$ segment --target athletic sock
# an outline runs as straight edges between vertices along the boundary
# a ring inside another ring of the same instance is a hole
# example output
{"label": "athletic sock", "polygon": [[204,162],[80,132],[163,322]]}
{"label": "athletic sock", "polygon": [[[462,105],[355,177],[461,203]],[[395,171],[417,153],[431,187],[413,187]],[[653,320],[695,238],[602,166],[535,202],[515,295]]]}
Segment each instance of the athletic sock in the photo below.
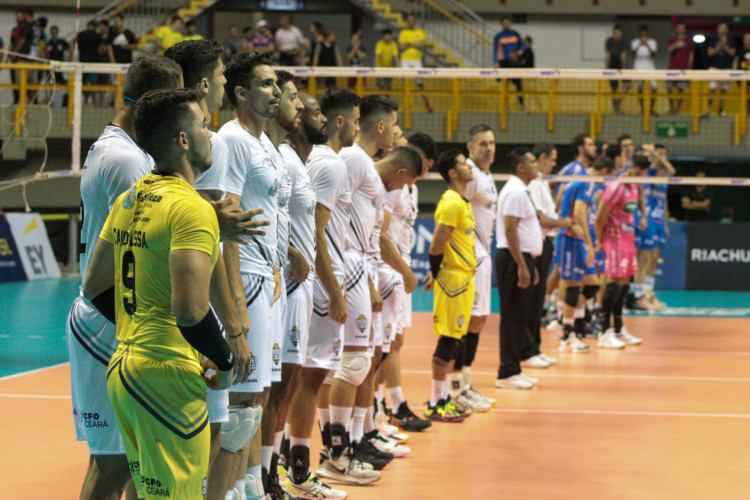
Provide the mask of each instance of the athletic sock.
{"label": "athletic sock", "polygon": [[270,473],[271,464],[274,447],[272,446],[261,446],[261,462],[262,468],[266,470],[267,473]]}
{"label": "athletic sock", "polygon": [[375,389],[374,394],[374,399],[377,406],[376,410],[378,413],[385,412],[385,402],[383,394],[383,384],[379,384]]}
{"label": "athletic sock", "polygon": [[359,442],[362,438],[364,434],[364,425],[367,412],[367,408],[361,407],[355,407],[353,411],[353,415],[351,431],[351,442]]}
{"label": "athletic sock", "polygon": [[468,332],[464,338],[464,341],[466,345],[465,351],[464,368],[471,366],[475,358],[478,347],[479,339],[479,333],[473,332]]}
{"label": "athletic sock", "polygon": [[450,378],[446,376],[446,379],[442,382],[441,399],[445,400],[447,401],[450,395]]}
{"label": "athletic sock", "polygon": [[438,380],[432,379],[432,387],[431,394],[430,405],[434,407],[443,396],[443,380]]}
{"label": "athletic sock", "polygon": [[319,428],[321,433],[322,439],[322,447],[324,450],[328,450],[329,438],[328,440],[327,430],[330,426],[330,410],[327,408],[323,409],[318,407],[318,416]]}
{"label": "athletic sock", "polygon": [[614,327],[615,333],[620,333],[622,329],[623,323],[622,317],[625,298],[627,294],[627,288],[623,288],[614,304],[613,312],[614,318]]}
{"label": "athletic sock", "polygon": [[551,299],[551,295],[549,294],[545,294],[544,301],[543,310],[546,312],[549,308],[550,301]]}
{"label": "athletic sock", "polygon": [[655,277],[649,276],[648,275],[645,279],[645,285],[646,293],[650,295],[653,291],[655,286]]}
{"label": "athletic sock", "polygon": [[462,370],[463,381],[466,388],[471,386],[470,378],[471,372],[471,366],[467,366],[465,365]]}
{"label": "athletic sock", "polygon": [[463,376],[462,372],[457,372],[455,371],[450,374],[450,390],[451,396],[455,399],[456,396],[462,392],[464,388],[463,385]]}
{"label": "athletic sock", "polygon": [[333,405],[329,405],[329,409],[331,417],[330,428],[330,454],[333,461],[340,457],[348,446],[348,433],[352,412],[352,407],[342,407]]}
{"label": "athletic sock", "polygon": [[387,388],[388,397],[390,401],[391,407],[394,412],[397,411],[401,403],[405,401],[403,394],[402,386],[395,386],[397,387]]}
{"label": "athletic sock", "polygon": [[606,287],[603,296],[601,310],[599,315],[602,333],[606,332],[610,325],[610,321],[616,302],[622,293],[622,285],[615,283],[609,283]]}
{"label": "athletic sock", "polygon": [[365,435],[375,429],[374,412],[374,406],[370,406],[366,408],[366,414],[364,420],[364,424],[363,429]]}
{"label": "athletic sock", "polygon": [[563,318],[563,340],[567,340],[572,332],[573,331],[574,319],[572,318]]}
{"label": "athletic sock", "polygon": [[557,303],[557,312],[556,317],[559,318],[563,317],[564,305],[564,301],[558,300]]}
{"label": "athletic sock", "polygon": [[274,439],[273,452],[277,454],[280,454],[281,446],[284,434],[284,431],[276,431],[274,435]]}
{"label": "athletic sock", "polygon": [[633,294],[636,300],[642,297],[644,292],[644,285],[642,284],[636,283],[634,282],[630,284],[630,290]]}

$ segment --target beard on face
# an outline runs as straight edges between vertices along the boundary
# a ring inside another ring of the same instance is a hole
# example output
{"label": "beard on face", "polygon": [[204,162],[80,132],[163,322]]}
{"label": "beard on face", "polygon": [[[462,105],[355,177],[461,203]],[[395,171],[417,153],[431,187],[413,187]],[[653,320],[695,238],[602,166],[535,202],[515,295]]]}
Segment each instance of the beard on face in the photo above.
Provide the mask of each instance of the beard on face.
{"label": "beard on face", "polygon": [[309,124],[303,119],[302,122],[302,129],[308,142],[313,145],[318,145],[325,144],[328,140],[328,136],[323,130]]}

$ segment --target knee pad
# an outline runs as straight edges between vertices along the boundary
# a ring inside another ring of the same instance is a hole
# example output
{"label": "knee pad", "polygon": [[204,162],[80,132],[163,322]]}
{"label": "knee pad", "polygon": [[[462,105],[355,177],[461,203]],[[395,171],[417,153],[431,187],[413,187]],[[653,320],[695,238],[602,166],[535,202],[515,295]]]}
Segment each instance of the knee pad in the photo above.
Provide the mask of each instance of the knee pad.
{"label": "knee pad", "polygon": [[581,292],[581,287],[567,287],[565,292],[564,303],[569,306],[574,308],[577,307]]}
{"label": "knee pad", "polygon": [[262,405],[249,406],[229,405],[229,418],[227,422],[222,423],[221,428],[222,440],[221,447],[230,452],[234,453],[241,450],[247,446],[257,431],[261,423],[262,411]]}
{"label": "knee pad", "polygon": [[583,288],[583,295],[585,298],[587,300],[593,297],[597,294],[600,289],[600,285],[585,285]]}
{"label": "knee pad", "polygon": [[347,382],[356,387],[360,386],[364,381],[369,373],[372,361],[371,357],[367,351],[345,351],[342,356],[342,368],[336,371],[334,378]]}
{"label": "knee pad", "polygon": [[441,335],[438,341],[436,349],[433,356],[447,363],[453,360],[459,348],[461,340]]}

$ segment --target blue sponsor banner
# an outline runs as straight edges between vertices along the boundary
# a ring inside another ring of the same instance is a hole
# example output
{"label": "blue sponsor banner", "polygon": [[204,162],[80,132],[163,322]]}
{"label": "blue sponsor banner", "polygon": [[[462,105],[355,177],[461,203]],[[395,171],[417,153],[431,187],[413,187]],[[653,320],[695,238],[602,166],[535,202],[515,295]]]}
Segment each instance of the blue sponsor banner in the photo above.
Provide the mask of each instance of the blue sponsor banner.
{"label": "blue sponsor banner", "polygon": [[667,238],[666,246],[661,252],[656,273],[656,282],[655,287],[659,290],[685,290],[685,284],[686,257],[687,247],[687,236],[686,223],[679,221],[671,221],[669,225],[670,234]]}
{"label": "blue sponsor banner", "polygon": [[693,290],[717,290],[750,291],[750,224],[744,223],[723,224],[715,222],[695,222],[687,225],[686,262],[686,288]]}
{"label": "blue sponsor banner", "polygon": [[8,223],[4,217],[0,216],[0,282],[17,281],[22,281],[27,279],[20,257],[20,255],[17,248]]}

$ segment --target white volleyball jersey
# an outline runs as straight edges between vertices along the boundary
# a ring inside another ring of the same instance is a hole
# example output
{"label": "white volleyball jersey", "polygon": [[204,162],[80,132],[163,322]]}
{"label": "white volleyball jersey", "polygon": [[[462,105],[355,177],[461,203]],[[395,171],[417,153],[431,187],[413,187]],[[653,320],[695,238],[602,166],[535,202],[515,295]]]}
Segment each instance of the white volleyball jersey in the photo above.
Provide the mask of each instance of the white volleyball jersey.
{"label": "white volleyball jersey", "polygon": [[131,188],[136,181],[151,171],[154,167],[153,159],[136,145],[134,141],[124,130],[114,125],[108,125],[89,150],[83,166],[80,186],[81,192],[81,206],[80,267],[81,275],[84,280],[98,239],[110,210],[119,195]]}
{"label": "white volleyball jersey", "polygon": [[291,183],[291,195],[289,203],[290,231],[290,244],[302,253],[310,268],[310,275],[314,275],[315,263],[315,217],[316,195],[305,165],[295,150],[289,144],[280,144],[279,149],[288,169]]}
{"label": "white volleyball jersey", "polygon": [[335,276],[341,281],[345,277],[344,258],[346,239],[350,216],[350,207],[352,198],[347,175],[347,166],[339,155],[328,145],[315,145],[307,161],[307,168],[316,197],[316,202],[332,211],[325,231],[331,266]]}
{"label": "white volleyball jersey", "polygon": [[[347,236],[346,248],[355,250],[364,256],[371,250],[371,240],[377,221],[378,208],[382,211],[384,192],[384,187],[372,159],[362,146],[356,143],[353,146],[341,149],[340,154],[347,167],[347,173],[351,195],[351,214]],[[379,224],[382,226],[382,216]]]}
{"label": "white volleyball jersey", "polygon": [[399,240],[398,246],[402,257],[407,264],[411,264],[411,251],[415,238],[415,231],[414,227],[418,213],[418,189],[416,183],[412,186],[404,186],[403,193],[403,201],[405,206],[404,223]]}
{"label": "white volleyball jersey", "polygon": [[239,245],[240,272],[258,275],[273,279],[273,267],[277,252],[278,228],[278,202],[281,173],[271,161],[270,154],[258,138],[253,136],[235,119],[221,127],[218,133],[225,141],[228,149],[228,164],[226,184],[227,192],[240,197],[240,209],[244,211],[253,208],[264,208],[262,218],[270,221],[270,225],[265,228],[265,236],[250,236],[250,243],[246,245]]}
{"label": "white volleyball jersey", "polygon": [[491,172],[485,172],[470,158],[466,161],[472,168],[473,180],[468,183],[466,187],[465,197],[470,201],[476,224],[475,229],[475,251],[478,257],[484,257],[490,255],[489,251],[494,231],[498,193]]}
{"label": "white volleyball jersey", "polygon": [[277,253],[275,263],[278,269],[282,269],[286,262],[290,236],[289,235],[289,204],[291,193],[291,181],[286,163],[278,148],[273,143],[265,132],[261,136],[261,141],[266,150],[270,152],[271,161],[280,173],[279,196],[278,201],[279,209],[278,216]]}
{"label": "white volleyball jersey", "polygon": [[226,191],[226,183],[228,160],[228,154],[226,142],[215,133],[210,136],[211,148],[211,156],[212,162],[210,168],[197,176],[193,187],[197,191],[221,191],[223,196]]}

